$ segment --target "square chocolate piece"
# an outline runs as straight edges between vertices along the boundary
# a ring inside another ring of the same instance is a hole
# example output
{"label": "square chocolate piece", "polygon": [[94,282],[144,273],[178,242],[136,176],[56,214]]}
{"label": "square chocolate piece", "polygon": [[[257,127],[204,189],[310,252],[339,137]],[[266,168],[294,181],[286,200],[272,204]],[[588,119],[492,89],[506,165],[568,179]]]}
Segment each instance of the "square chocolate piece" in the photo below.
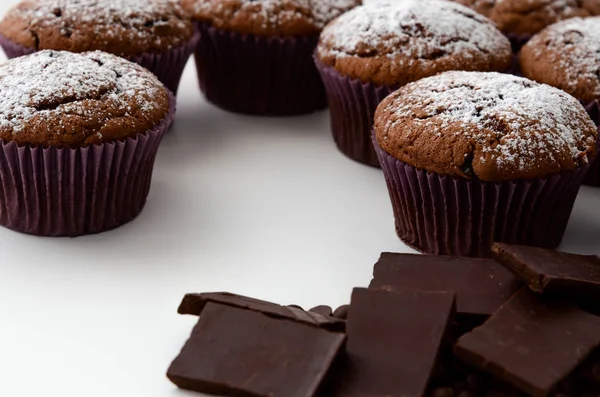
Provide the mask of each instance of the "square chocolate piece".
{"label": "square chocolate piece", "polygon": [[316,393],[345,339],[344,335],[293,321],[270,317],[259,312],[211,303],[207,303],[197,324],[180,354],[173,362],[167,373],[168,378],[180,388],[211,394],[241,397],[312,397]]}
{"label": "square chocolate piece", "polygon": [[511,270],[526,282],[533,291],[540,293],[562,294],[563,296],[576,298],[585,297],[600,301],[600,257],[595,255],[580,255],[561,252],[542,248],[495,243],[492,248],[493,258]]}
{"label": "square chocolate piece", "polygon": [[554,300],[544,300],[524,287],[483,325],[459,339],[454,350],[459,358],[511,384],[515,387],[531,395],[539,397],[546,396],[554,390],[557,384],[574,370],[600,343],[600,317],[594,316],[566,303]]}
{"label": "square chocolate piece", "polygon": [[387,292],[356,288],[353,293],[347,321],[347,333],[348,339],[345,352],[338,365],[333,390],[327,396],[345,397],[356,396],[418,397],[424,395],[436,363],[441,346],[455,312],[455,294],[444,292],[436,293],[416,291]]}
{"label": "square chocolate piece", "polygon": [[470,258],[388,253],[382,253],[381,257],[374,267],[374,277],[369,288],[374,289],[416,289],[426,291],[454,291],[457,296],[457,313],[463,315],[489,316],[516,293],[522,285],[521,281],[509,271],[491,259]]}

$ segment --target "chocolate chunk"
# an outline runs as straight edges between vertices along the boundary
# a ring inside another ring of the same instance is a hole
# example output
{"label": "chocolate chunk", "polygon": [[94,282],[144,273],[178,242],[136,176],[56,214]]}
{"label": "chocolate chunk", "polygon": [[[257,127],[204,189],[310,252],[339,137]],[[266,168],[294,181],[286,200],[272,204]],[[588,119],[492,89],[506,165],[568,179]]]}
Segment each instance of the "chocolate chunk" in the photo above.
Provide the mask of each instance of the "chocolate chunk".
{"label": "chocolate chunk", "polygon": [[198,323],[184,347],[169,369],[167,375],[170,380],[181,388],[211,394],[239,397],[312,397],[318,389],[345,339],[344,335],[286,319],[274,318],[258,312],[209,302],[204,307]]}
{"label": "chocolate chunk", "polygon": [[340,397],[351,396],[363,396],[412,397],[423,396],[434,369],[442,341],[451,323],[455,310],[455,295],[451,293],[435,293],[416,291],[404,291],[396,293],[356,288],[353,293],[347,321],[347,341],[342,371],[338,374],[338,382],[332,395]]}
{"label": "chocolate chunk", "polygon": [[322,305],[313,308],[308,311],[310,312],[319,314],[323,316],[328,317],[332,316],[332,308],[328,306]]}
{"label": "chocolate chunk", "polygon": [[349,307],[349,305],[343,305],[339,307],[334,311],[333,316],[340,319],[344,320],[348,319],[347,318]]}
{"label": "chocolate chunk", "polygon": [[461,359],[494,375],[523,391],[535,396],[546,396],[555,388],[558,383],[570,373],[600,344],[600,317],[594,316],[568,304],[555,300],[544,300],[524,287],[494,314],[485,324],[460,338],[455,347],[454,351]]}
{"label": "chocolate chunk", "polygon": [[374,277],[370,285],[371,289],[394,289],[405,288],[432,291],[454,291],[457,295],[457,314],[489,316],[514,294],[519,290],[521,284],[518,278],[491,259],[464,258],[405,254],[383,253],[374,268]]}
{"label": "chocolate chunk", "polygon": [[593,255],[588,256],[565,253],[541,248],[495,243],[492,248],[493,258],[511,270],[525,281],[533,291],[540,293],[559,293],[576,297],[588,296],[600,300],[600,257]]}
{"label": "chocolate chunk", "polygon": [[302,323],[330,330],[343,332],[345,328],[345,321],[336,318],[322,315],[318,313],[304,311],[295,307],[283,306],[273,303],[233,294],[224,292],[217,292],[213,293],[186,294],[178,310],[180,314],[200,315],[203,311],[207,303],[212,302],[248,310],[259,312],[273,317],[293,320]]}

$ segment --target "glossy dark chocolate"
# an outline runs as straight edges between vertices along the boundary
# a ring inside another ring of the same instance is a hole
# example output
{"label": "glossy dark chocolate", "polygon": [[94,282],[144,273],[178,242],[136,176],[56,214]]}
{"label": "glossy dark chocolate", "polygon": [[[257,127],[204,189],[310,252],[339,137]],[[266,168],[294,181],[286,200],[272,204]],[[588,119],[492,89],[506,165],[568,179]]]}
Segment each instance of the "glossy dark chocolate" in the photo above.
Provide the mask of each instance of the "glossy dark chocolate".
{"label": "glossy dark chocolate", "polygon": [[167,373],[168,378],[180,388],[211,394],[239,397],[313,397],[319,388],[334,359],[342,346],[345,338],[343,334],[333,332],[287,319],[274,318],[259,312],[208,302],[203,309],[199,321],[178,357],[173,362]]}
{"label": "glossy dark chocolate", "polygon": [[325,316],[317,312],[308,312],[296,307],[288,306],[283,306],[273,303],[243,296],[224,292],[216,292],[212,293],[186,294],[177,311],[181,314],[200,315],[203,311],[207,303],[211,302],[258,312],[277,318],[283,318],[318,327],[330,330],[343,332],[345,328],[345,322],[341,319],[330,316]]}
{"label": "glossy dark chocolate", "polygon": [[510,245],[497,243],[492,246],[493,258],[512,271],[525,281],[533,291],[540,293],[562,294],[565,298],[587,296],[600,301],[600,257],[593,255],[580,255],[567,253],[535,247]]}
{"label": "glossy dark chocolate", "polygon": [[374,277],[369,287],[373,289],[415,289],[427,291],[454,291],[457,295],[457,314],[489,316],[520,289],[521,283],[513,274],[491,259],[466,258],[405,254],[383,253],[374,267]]}
{"label": "glossy dark chocolate", "polygon": [[466,362],[482,369],[531,395],[541,397],[546,396],[554,390],[558,383],[572,372],[600,343],[600,317],[587,313],[571,305],[555,300],[542,299],[527,288],[523,288],[489,319],[486,323],[460,338],[454,349],[456,355]]}
{"label": "glossy dark chocolate", "polygon": [[336,369],[336,379],[333,389],[328,395],[339,397],[362,396],[412,397],[423,396],[433,372],[443,340],[452,321],[455,311],[455,294],[446,292],[436,293],[415,291],[389,292],[356,288],[353,293],[347,321],[347,342],[345,352],[338,364],[342,367]]}

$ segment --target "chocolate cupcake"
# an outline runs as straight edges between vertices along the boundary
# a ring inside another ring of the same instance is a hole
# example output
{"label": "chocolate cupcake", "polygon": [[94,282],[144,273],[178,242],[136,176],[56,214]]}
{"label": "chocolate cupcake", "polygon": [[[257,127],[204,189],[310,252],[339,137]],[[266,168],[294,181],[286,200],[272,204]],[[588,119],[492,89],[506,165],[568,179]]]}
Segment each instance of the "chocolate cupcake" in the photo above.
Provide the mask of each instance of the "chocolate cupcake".
{"label": "chocolate cupcake", "polygon": [[194,49],[199,37],[195,32],[192,21],[184,17],[182,9],[176,2],[169,0],[23,0],[7,12],[0,24],[0,43],[8,57],[12,58],[42,50],[61,50],[79,53],[98,50],[121,56],[152,71],[172,92],[176,92],[185,66]]}
{"label": "chocolate cupcake", "polygon": [[[508,36],[511,41],[514,53],[518,53],[523,45],[534,35],[550,25],[563,20],[576,17],[586,17],[600,15],[600,2],[595,0],[476,0],[452,0],[469,7],[486,16],[495,22],[500,30]],[[517,67],[514,71],[519,72]]]}
{"label": "chocolate cupcake", "polygon": [[221,108],[235,112],[262,115],[288,115],[308,113],[325,108],[326,102],[323,86],[312,59],[319,34],[325,24],[339,15],[361,3],[361,0],[233,0],[229,1],[215,0],[182,0],[183,8],[197,20],[202,37],[196,52],[196,62],[201,90],[209,101]]}
{"label": "chocolate cupcake", "polygon": [[331,112],[331,127],[334,139],[339,149],[350,158],[367,165],[379,166],[370,135],[375,110],[380,101],[394,90],[408,83],[449,70],[492,71],[504,71],[509,67],[511,59],[510,43],[495,27],[493,23],[468,8],[451,2],[434,0],[407,0],[396,3],[380,2],[359,7],[338,18],[327,26],[322,33],[316,56],[316,62],[325,83]]}
{"label": "chocolate cupcake", "polygon": [[24,233],[48,236],[75,236],[100,232],[117,227],[135,218],[142,210],[149,191],[155,157],[163,134],[172,123],[175,110],[175,98],[151,72],[122,58],[102,52],[74,53],[46,50],[14,59],[0,66],[0,201],[0,225]]}
{"label": "chocolate cupcake", "polygon": [[[557,87],[577,98],[581,101],[596,124],[600,126],[600,56],[600,17],[570,19],[550,26],[535,36],[523,47],[520,57],[520,64],[524,76],[536,81]],[[596,161],[587,176],[585,183],[600,187],[600,161]]]}
{"label": "chocolate cupcake", "polygon": [[597,128],[582,106],[576,99],[560,90],[509,74],[466,72],[449,72],[409,84],[386,98],[377,109],[374,128],[374,142],[385,176],[393,204],[397,233],[406,243],[426,253],[466,256],[489,256],[493,241],[553,248],[560,243],[567,225],[578,191],[589,166],[596,153]]}

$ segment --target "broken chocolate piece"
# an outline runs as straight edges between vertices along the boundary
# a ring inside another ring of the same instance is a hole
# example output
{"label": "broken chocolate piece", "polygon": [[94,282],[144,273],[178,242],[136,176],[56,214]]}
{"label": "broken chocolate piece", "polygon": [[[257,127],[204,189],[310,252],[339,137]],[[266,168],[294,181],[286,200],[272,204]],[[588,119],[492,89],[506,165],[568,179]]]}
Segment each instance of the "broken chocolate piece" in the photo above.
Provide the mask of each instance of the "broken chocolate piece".
{"label": "broken chocolate piece", "polygon": [[560,293],[569,297],[588,297],[600,300],[600,257],[593,255],[579,255],[561,252],[542,248],[495,243],[492,248],[493,258],[511,270],[526,282],[533,291],[540,293],[549,293],[553,294]]}
{"label": "broken chocolate piece", "polygon": [[340,319],[344,320],[348,319],[347,318],[349,307],[349,305],[343,305],[339,307],[334,311],[333,316]]}
{"label": "broken chocolate piece", "polygon": [[200,315],[203,311],[207,303],[212,302],[248,310],[255,311],[277,318],[282,318],[294,320],[298,322],[334,331],[344,332],[345,324],[343,320],[313,312],[309,312],[293,307],[287,306],[283,306],[273,303],[224,292],[216,292],[214,293],[186,294],[177,311],[181,314]]}
{"label": "broken chocolate piece", "polygon": [[521,288],[521,281],[510,272],[491,259],[467,258],[405,254],[383,253],[380,259],[374,266],[374,277],[370,285],[371,289],[417,289],[427,291],[454,291],[457,295],[457,314],[489,316]]}
{"label": "broken chocolate piece", "polygon": [[313,308],[309,310],[309,312],[314,313],[316,313],[326,317],[329,317],[333,315],[333,312],[331,307],[325,305],[321,305]]}
{"label": "broken chocolate piece", "polygon": [[451,323],[455,310],[455,294],[446,292],[437,293],[416,291],[388,292],[356,288],[353,293],[347,321],[347,341],[345,353],[337,373],[335,386],[331,394],[338,397],[353,396],[418,397],[423,396],[433,372],[443,339]]}
{"label": "broken chocolate piece", "polygon": [[454,349],[456,355],[468,363],[478,367],[507,382],[519,389],[534,396],[546,396],[600,344],[600,317],[587,313],[571,305],[555,300],[545,300],[524,288],[494,314],[485,324],[460,338]]}
{"label": "broken chocolate piece", "polygon": [[318,389],[345,339],[344,335],[286,319],[273,318],[259,312],[209,302],[204,307],[198,323],[184,347],[169,369],[167,375],[172,382],[181,388],[205,393],[238,397],[312,397]]}

